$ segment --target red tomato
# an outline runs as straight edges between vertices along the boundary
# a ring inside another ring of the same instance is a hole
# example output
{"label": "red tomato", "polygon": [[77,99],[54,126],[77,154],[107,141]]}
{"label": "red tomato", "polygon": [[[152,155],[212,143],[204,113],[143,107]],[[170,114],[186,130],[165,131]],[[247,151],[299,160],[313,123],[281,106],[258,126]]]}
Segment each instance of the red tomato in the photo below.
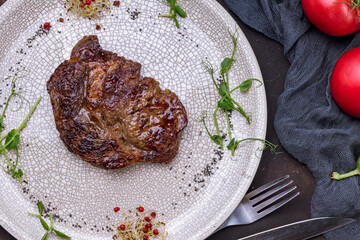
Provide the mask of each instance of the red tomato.
{"label": "red tomato", "polygon": [[330,87],[332,95],[335,101],[343,111],[354,117],[360,118],[360,47],[358,47],[348,51],[341,56],[335,65],[331,78],[330,83]]}
{"label": "red tomato", "polygon": [[329,35],[336,36],[342,36],[354,33],[360,29],[359,13],[360,13],[359,9],[354,9],[344,2],[346,2],[352,5],[353,0],[302,0],[302,4],[304,11],[310,22],[323,32]]}

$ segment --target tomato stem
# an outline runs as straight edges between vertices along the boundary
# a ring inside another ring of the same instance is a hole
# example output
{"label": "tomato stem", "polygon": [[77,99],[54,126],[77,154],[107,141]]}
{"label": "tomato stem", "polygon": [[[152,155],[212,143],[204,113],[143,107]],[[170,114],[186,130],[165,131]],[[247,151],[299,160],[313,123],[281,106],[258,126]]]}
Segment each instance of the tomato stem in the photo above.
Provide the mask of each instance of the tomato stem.
{"label": "tomato stem", "polygon": [[347,5],[353,9],[351,10],[358,9],[359,9],[360,5],[360,0],[352,0],[351,3],[350,3],[346,1],[336,1],[332,3],[343,3]]}

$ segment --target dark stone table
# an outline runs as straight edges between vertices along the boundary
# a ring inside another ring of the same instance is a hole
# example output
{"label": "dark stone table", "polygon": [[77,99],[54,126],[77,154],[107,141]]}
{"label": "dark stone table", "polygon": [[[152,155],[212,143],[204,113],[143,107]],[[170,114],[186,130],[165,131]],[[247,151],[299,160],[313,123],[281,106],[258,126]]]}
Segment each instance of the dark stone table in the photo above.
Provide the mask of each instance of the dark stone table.
{"label": "dark stone table", "polygon": [[[280,145],[279,151],[284,152],[276,158],[267,151],[264,152],[256,175],[251,185],[251,189],[255,188],[280,177],[289,174],[295,185],[297,185],[301,194],[295,199],[283,207],[255,223],[250,225],[231,227],[223,230],[208,239],[209,240],[234,240],[247,235],[289,223],[306,219],[310,217],[310,202],[315,186],[315,182],[307,167],[301,164],[286,152]],[[283,49],[281,45],[243,24],[235,15],[231,13],[235,20],[236,20],[248,39],[254,51],[260,66],[263,77],[267,95],[268,119],[267,140],[279,145],[279,141],[274,129],[273,123],[277,105],[278,96],[282,93],[286,74],[289,67],[289,63],[283,55]],[[0,226],[0,240],[15,240],[7,231]],[[319,240],[324,239],[323,237],[318,237],[313,240]],[[224,6],[224,0],[217,0]],[[7,0],[0,0],[1,5]]]}

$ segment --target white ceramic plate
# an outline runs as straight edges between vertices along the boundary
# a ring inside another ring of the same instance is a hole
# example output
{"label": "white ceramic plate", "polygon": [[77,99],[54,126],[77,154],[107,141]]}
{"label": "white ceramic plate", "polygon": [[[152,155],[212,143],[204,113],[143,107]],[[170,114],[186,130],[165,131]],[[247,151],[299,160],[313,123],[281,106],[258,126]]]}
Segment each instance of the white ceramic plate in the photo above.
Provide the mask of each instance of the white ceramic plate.
{"label": "white ceramic plate", "polygon": [[[203,111],[208,111],[207,123],[211,132],[216,133],[211,117],[219,97],[209,75],[205,73],[200,61],[207,59],[218,67],[224,57],[231,56],[232,43],[227,30],[239,28],[229,14],[214,0],[178,0],[179,4],[187,11],[188,19],[179,19],[181,28],[176,28],[174,22],[164,18],[157,18],[158,13],[167,13],[169,8],[166,1],[152,0],[122,0],[119,8],[113,7],[112,13],[97,21],[68,17],[62,4],[56,1],[34,0],[25,2],[21,0],[8,0],[0,9],[0,94],[2,106],[10,90],[11,77],[19,69],[30,69],[30,75],[18,81],[17,88],[22,88],[24,96],[33,104],[40,95],[44,98],[21,135],[19,167],[23,170],[25,182],[21,184],[0,170],[0,224],[18,239],[40,239],[45,232],[38,220],[26,213],[37,211],[36,202],[40,200],[56,217],[54,226],[74,239],[111,239],[114,226],[120,224],[121,212],[135,208],[141,204],[147,209],[153,209],[160,213],[159,218],[165,222],[169,239],[204,239],[230,215],[246,192],[256,172],[261,155],[257,149],[262,147],[261,142],[247,142],[240,145],[233,158],[228,150],[220,151],[206,134],[200,119]],[[94,167],[67,151],[55,127],[49,96],[46,89],[46,83],[52,73],[61,62],[69,58],[71,49],[80,38],[90,34],[98,35],[102,47],[143,64],[142,75],[156,78],[163,88],[169,88],[177,94],[187,109],[189,124],[184,133],[178,155],[171,164],[137,164],[121,170],[108,171]],[[238,139],[249,137],[264,138],[266,130],[266,99],[264,87],[253,88],[246,94],[234,93],[235,97],[252,117],[251,125],[246,124],[245,119],[237,113],[232,113],[233,135]],[[234,87],[247,78],[262,78],[255,56],[243,33],[238,29],[239,41],[230,75],[231,86]],[[29,109],[25,105],[17,112],[8,111],[5,121],[5,130],[17,127]],[[48,34],[41,33],[38,28],[46,22],[51,22],[52,27]],[[220,130],[226,134],[224,113],[219,113]],[[96,22],[104,27],[100,31],[95,29]],[[121,208],[119,213],[112,211],[117,205]],[[9,110],[17,108],[15,100]],[[57,21],[61,17],[65,19],[64,23]]]}

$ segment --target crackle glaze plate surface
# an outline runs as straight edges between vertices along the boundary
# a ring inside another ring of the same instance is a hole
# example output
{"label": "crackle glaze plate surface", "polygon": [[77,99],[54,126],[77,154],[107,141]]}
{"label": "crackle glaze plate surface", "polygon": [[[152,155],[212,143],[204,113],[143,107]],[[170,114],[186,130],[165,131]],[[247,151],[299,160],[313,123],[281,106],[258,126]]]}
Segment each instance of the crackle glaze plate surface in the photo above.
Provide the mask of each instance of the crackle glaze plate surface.
{"label": "crackle glaze plate surface", "polygon": [[[166,222],[167,239],[203,239],[209,235],[230,215],[246,192],[255,174],[260,160],[262,143],[249,141],[240,144],[234,157],[228,150],[220,150],[207,135],[201,121],[201,112],[207,112],[207,123],[210,131],[215,134],[212,114],[219,99],[209,74],[205,74],[201,61],[207,59],[215,66],[219,66],[223,58],[231,56],[232,44],[228,31],[239,27],[227,12],[214,0],[178,0],[179,4],[187,11],[188,18],[180,20],[180,29],[176,28],[174,22],[164,18],[157,18],[158,14],[168,12],[169,8],[166,1],[154,0],[123,0],[119,7],[112,7],[112,13],[99,20],[80,19],[67,15],[62,3],[57,1],[33,0],[26,3],[20,0],[8,0],[0,9],[0,100],[1,110],[10,90],[11,77],[20,69],[30,70],[30,74],[17,82],[16,87],[32,105],[40,95],[44,97],[21,135],[19,167],[23,170],[25,182],[21,183],[0,170],[0,224],[18,239],[40,239],[45,232],[37,218],[29,216],[27,212],[37,212],[36,201],[42,201],[48,211],[54,214],[56,228],[75,239],[111,239],[115,228],[119,225],[124,211],[132,210],[139,206],[156,211],[160,220]],[[162,88],[168,88],[178,95],[187,111],[189,123],[183,134],[179,152],[171,164],[157,164],[141,163],[120,170],[110,171],[94,167],[69,152],[61,141],[55,125],[49,96],[46,89],[46,82],[57,66],[70,56],[71,49],[80,38],[91,33],[98,36],[103,49],[112,51],[142,64],[142,76],[152,77],[159,81]],[[264,86],[251,88],[246,94],[234,93],[234,97],[253,118],[250,126],[236,111],[231,115],[232,132],[236,139],[251,137],[264,138],[266,130],[266,99]],[[230,71],[230,86],[234,87],[247,78],[261,78],[259,67],[247,40],[239,28],[238,48],[234,56],[236,60]],[[26,103],[16,112],[19,102],[13,100],[4,122],[5,132],[17,127],[28,112]],[[218,119],[222,133],[227,134],[224,114],[219,112]],[[53,27],[45,33],[39,26],[49,21]],[[101,24],[102,30],[96,30],[96,24]],[[118,206],[121,210],[116,213],[112,210]],[[58,239],[53,234],[48,239]],[[59,18],[64,18],[65,22],[58,22]]]}

